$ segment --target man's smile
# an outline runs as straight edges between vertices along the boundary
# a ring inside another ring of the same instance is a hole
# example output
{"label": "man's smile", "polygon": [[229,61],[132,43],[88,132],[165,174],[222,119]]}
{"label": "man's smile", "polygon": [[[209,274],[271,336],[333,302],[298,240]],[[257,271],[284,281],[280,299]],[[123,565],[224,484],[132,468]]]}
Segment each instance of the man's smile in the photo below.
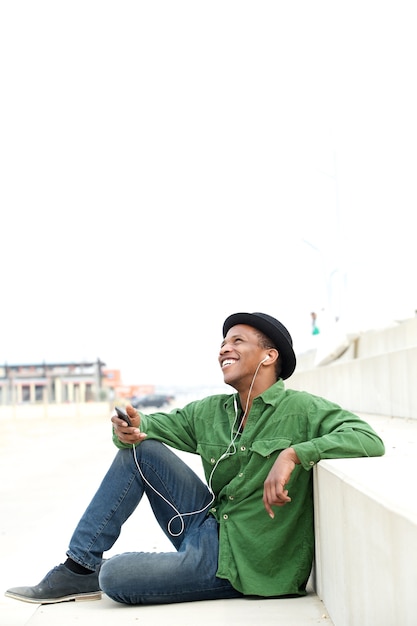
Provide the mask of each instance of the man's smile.
{"label": "man's smile", "polygon": [[222,369],[224,369],[224,368],[234,364],[236,361],[236,359],[233,359],[230,358],[223,360],[221,364]]}

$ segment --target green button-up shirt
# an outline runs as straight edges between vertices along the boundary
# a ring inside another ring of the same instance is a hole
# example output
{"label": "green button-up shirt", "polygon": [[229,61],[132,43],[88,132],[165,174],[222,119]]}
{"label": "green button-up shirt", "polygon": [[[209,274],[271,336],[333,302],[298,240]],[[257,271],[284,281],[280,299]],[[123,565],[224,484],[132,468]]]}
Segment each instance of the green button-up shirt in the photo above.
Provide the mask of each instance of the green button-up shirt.
{"label": "green button-up shirt", "polygon": [[[235,417],[234,395],[215,395],[194,402],[168,413],[141,414],[141,430],[147,435],[177,449],[201,455],[206,478],[215,494],[215,501],[209,513],[215,516],[219,524],[219,555],[217,576],[229,580],[236,589],[247,595],[272,596],[292,594],[303,595],[312,565],[314,548],[312,467],[321,459],[384,455],[384,446],[380,438],[368,424],[353,414],[322,398],[303,392],[285,389],[283,381],[279,381],[254,399],[243,433],[237,435],[229,456],[218,462],[230,445]],[[292,501],[282,507],[276,507],[274,520],[270,518],[263,505],[263,484],[279,453],[287,447],[293,447],[302,463],[293,470],[288,488]],[[122,443],[114,435],[114,442],[119,447],[129,447]]]}

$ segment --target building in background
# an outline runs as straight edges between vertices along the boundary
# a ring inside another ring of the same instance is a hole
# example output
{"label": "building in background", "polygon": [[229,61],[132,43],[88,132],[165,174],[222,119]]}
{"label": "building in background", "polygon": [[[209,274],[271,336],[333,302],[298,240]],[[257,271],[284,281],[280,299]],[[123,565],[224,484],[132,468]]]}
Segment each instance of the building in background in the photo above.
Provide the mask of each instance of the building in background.
{"label": "building in background", "polygon": [[88,402],[106,399],[106,390],[103,383],[104,376],[103,369],[104,363],[98,359],[93,362],[79,362],[5,365],[0,367],[0,404],[49,403]]}
{"label": "building in background", "polygon": [[121,376],[121,371],[116,369],[103,369],[103,387],[108,390],[108,396],[110,400],[121,398],[127,400],[134,398],[141,397],[145,395],[152,394],[155,392],[155,385],[149,384],[144,384],[140,385],[136,384],[123,384]]}
{"label": "building in background", "polygon": [[105,363],[98,359],[93,362],[81,362],[4,365],[0,367],[0,405],[69,403],[74,402],[80,403],[113,400],[120,398],[127,399],[154,393],[155,385],[127,385],[123,384],[120,370],[112,369],[105,369]]}

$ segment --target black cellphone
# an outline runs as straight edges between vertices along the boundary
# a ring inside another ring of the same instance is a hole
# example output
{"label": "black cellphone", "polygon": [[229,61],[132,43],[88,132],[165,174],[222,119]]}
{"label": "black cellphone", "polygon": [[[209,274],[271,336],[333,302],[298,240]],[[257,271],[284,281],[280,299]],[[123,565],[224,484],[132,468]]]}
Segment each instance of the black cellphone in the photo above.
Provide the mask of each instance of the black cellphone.
{"label": "black cellphone", "polygon": [[132,426],[131,420],[130,419],[126,412],[117,407],[115,407],[116,412],[119,418],[126,422],[129,425],[127,426]]}

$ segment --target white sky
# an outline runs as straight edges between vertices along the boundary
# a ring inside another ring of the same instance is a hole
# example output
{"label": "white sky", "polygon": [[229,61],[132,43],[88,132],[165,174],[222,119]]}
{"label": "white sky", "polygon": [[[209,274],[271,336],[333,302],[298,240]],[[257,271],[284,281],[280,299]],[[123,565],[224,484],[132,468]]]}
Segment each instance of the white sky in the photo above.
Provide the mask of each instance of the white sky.
{"label": "white sky", "polygon": [[[331,282],[338,313],[348,328],[364,329],[413,315],[417,307],[415,235],[417,154],[416,25],[414,2],[359,2],[165,1],[2,1],[0,5],[0,155],[1,265],[0,362],[64,361],[102,358],[109,367],[120,368],[125,383],[216,384],[222,380],[217,361],[223,319],[232,312],[260,310],[277,316],[291,331],[297,352],[310,346],[310,312],[327,306],[325,284]],[[335,298],[341,284],[342,300]]]}

